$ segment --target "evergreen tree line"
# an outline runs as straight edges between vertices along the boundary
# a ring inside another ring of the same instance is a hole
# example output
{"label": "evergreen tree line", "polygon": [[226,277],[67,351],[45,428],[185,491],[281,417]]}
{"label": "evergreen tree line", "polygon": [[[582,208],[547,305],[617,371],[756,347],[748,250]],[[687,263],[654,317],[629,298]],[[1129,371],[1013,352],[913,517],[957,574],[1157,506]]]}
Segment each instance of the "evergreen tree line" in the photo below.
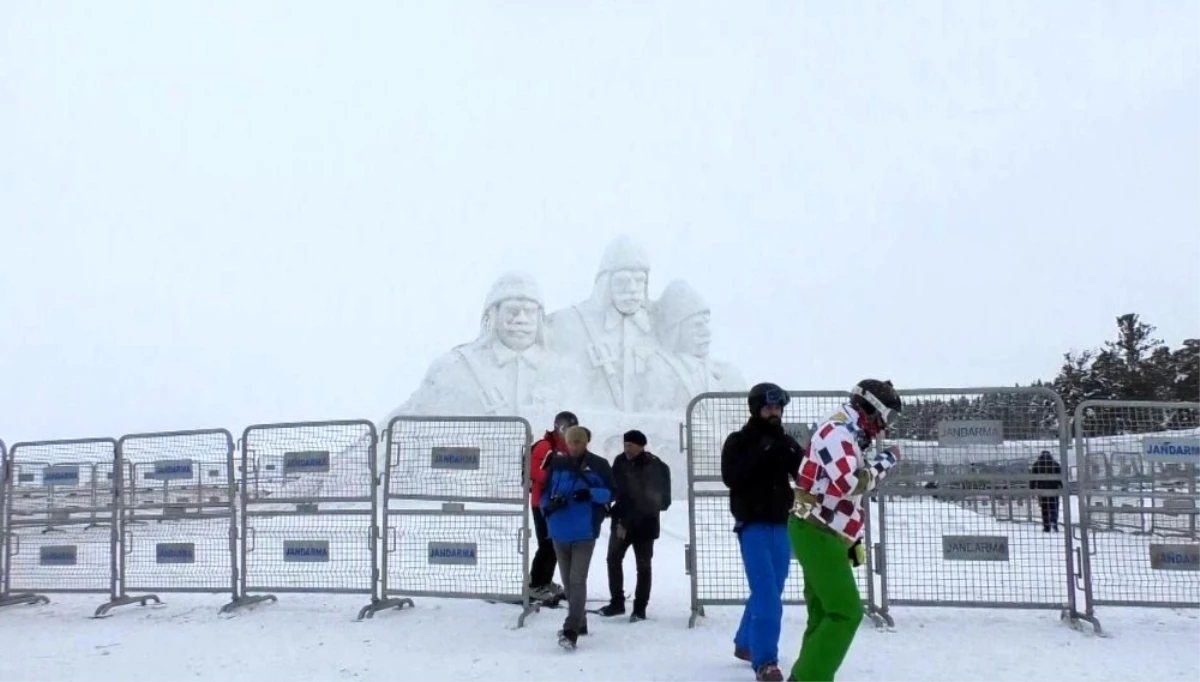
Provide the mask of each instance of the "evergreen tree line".
{"label": "evergreen tree line", "polygon": [[[1072,421],[1075,408],[1086,399],[1188,402],[1200,402],[1200,339],[1185,339],[1179,348],[1172,349],[1154,336],[1155,327],[1140,320],[1136,313],[1117,317],[1116,339],[1104,342],[1103,347],[1064,354],[1064,361],[1057,377],[1049,382],[1038,380],[1025,386],[1050,388],[1060,395],[1065,403],[1068,422]],[[1059,420],[1053,401],[1037,393],[1014,392],[977,395],[916,397],[907,399],[903,417],[893,436],[904,439],[938,440],[938,423],[944,420],[997,420],[1003,423],[1005,440],[1056,439]],[[1143,409],[1109,408],[1090,411],[1076,428],[1081,428],[1085,437],[1131,434],[1200,427],[1200,416],[1195,409]]]}

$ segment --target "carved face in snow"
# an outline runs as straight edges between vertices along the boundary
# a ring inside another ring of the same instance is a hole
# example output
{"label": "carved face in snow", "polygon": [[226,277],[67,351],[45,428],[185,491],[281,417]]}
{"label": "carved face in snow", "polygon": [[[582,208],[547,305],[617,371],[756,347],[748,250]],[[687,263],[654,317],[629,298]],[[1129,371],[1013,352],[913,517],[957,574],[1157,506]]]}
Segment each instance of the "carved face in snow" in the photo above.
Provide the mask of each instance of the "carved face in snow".
{"label": "carved face in snow", "polygon": [[530,347],[536,340],[541,310],[539,303],[526,299],[508,299],[499,303],[497,307],[497,321],[496,328],[499,339],[507,347],[515,351],[522,351]]}
{"label": "carved face in snow", "polygon": [[712,336],[711,331],[711,315],[706,312],[690,316],[681,322],[679,326],[676,352],[691,355],[702,358],[708,355]]}
{"label": "carved face in snow", "polygon": [[610,293],[613,306],[621,313],[625,315],[632,315],[642,308],[645,298],[647,273],[639,270],[619,270],[612,273],[610,283]]}

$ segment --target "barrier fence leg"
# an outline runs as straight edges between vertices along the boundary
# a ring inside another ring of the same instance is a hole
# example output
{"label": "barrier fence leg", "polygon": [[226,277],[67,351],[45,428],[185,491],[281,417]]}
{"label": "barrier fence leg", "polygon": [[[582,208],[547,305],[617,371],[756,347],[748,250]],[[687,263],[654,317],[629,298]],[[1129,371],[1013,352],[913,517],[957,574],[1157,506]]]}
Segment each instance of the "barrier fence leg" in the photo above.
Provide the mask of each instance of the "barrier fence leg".
{"label": "barrier fence leg", "polygon": [[[391,609],[401,610],[406,607],[415,608],[413,600],[406,597],[387,597],[387,587],[388,555],[391,550],[387,541],[389,533],[385,530],[377,540],[380,548],[380,559],[379,578],[375,583],[378,594],[372,596],[371,602],[359,611],[357,619],[373,618],[374,614],[380,611]],[[385,517],[384,528],[389,528]]]}
{"label": "barrier fence leg", "polygon": [[22,605],[42,605],[51,603],[49,598],[43,595],[32,593],[15,593],[1,596],[0,597],[0,608],[9,606]]}
{"label": "barrier fence leg", "polygon": [[[250,607],[267,602],[275,603],[279,600],[272,594],[252,595],[246,594],[246,577],[247,555],[254,550],[254,530],[247,525],[247,516],[244,511],[244,502],[243,503],[242,525],[241,562],[242,569],[240,575],[241,582],[239,595],[219,610],[221,614],[231,613],[239,609]],[[245,489],[244,485],[242,493],[244,501]]]}

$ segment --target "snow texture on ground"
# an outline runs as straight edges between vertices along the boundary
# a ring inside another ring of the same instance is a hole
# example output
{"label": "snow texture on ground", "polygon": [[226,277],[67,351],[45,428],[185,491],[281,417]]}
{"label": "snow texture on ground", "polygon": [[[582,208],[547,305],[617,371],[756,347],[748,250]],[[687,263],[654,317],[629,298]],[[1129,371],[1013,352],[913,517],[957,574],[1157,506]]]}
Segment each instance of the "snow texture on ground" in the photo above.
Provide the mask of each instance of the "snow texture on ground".
{"label": "snow texture on ground", "polygon": [[[10,607],[0,612],[0,635],[11,653],[0,659],[1,680],[753,680],[749,665],[732,658],[732,636],[741,613],[738,607],[709,607],[695,629],[687,628],[689,583],[684,573],[682,542],[671,532],[656,546],[654,590],[649,620],[638,624],[589,616],[589,634],[574,653],[558,648],[555,635],[565,612],[547,609],[530,617],[525,628],[515,629],[519,608],[468,600],[417,598],[415,610],[381,612],[371,620],[354,621],[365,597],[279,594],[280,601],[222,617],[216,612],[229,596],[163,594],[164,607],[121,607],[109,619],[95,620],[88,617],[103,598],[79,595],[54,595],[51,605]],[[895,607],[896,629],[880,631],[865,623],[839,677],[845,680],[1200,680],[1200,612],[1193,610],[1104,608],[1099,611],[1106,635],[1071,630],[1051,611]],[[781,645],[782,665],[791,666],[805,622],[803,607],[787,607]],[[590,598],[602,600],[605,574],[603,535],[592,564]],[[627,590],[632,590],[632,554],[626,560]],[[671,510],[671,527],[686,510]]]}

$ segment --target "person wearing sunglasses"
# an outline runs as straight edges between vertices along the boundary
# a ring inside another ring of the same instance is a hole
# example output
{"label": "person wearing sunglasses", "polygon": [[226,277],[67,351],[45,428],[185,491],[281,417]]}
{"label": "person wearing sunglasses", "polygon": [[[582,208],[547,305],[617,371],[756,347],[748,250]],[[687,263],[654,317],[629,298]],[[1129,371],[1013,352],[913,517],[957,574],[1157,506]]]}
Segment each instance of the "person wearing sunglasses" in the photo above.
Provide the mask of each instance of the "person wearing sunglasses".
{"label": "person wearing sunglasses", "polygon": [[801,650],[788,679],[796,681],[832,680],[850,647],[863,617],[863,607],[852,570],[866,562],[863,536],[866,519],[861,496],[872,490],[900,458],[898,446],[893,446],[870,458],[864,455],[876,437],[897,423],[903,404],[891,382],[865,378],[852,389],[850,399],[814,431],[800,468],[792,516],[788,521],[788,536],[803,575],[807,623],[802,639]]}
{"label": "person wearing sunglasses", "polygon": [[783,430],[782,414],[790,399],[786,391],[771,382],[753,386],[748,395],[749,419],[743,427],[726,437],[721,454],[722,481],[727,488],[744,570],[750,593],[734,640],[736,657],[750,662],[759,681],[780,681],[783,677],[778,665],[778,648],[783,611],[782,596],[791,561],[787,525],[794,500],[792,482],[800,469],[802,446]]}

